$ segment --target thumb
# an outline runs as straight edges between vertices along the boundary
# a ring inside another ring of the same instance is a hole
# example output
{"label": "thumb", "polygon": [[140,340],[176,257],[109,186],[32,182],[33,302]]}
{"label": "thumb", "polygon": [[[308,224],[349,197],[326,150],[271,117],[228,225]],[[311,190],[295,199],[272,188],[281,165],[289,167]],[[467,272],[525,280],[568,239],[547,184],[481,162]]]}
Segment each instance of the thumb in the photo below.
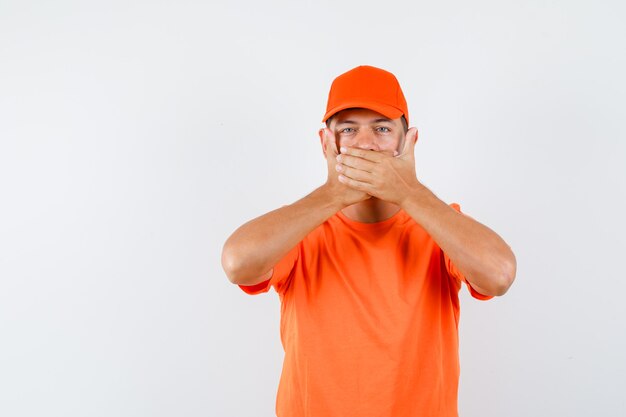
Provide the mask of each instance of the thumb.
{"label": "thumb", "polygon": [[399,156],[407,156],[414,157],[414,148],[418,138],[418,133],[417,128],[413,127],[408,130],[405,136],[404,145],[403,143],[403,148]]}
{"label": "thumb", "polygon": [[[324,128],[324,133],[323,131],[324,136],[325,144],[327,152],[327,156],[332,156],[334,158],[339,154],[334,133],[329,129],[328,128]],[[331,154],[329,155],[328,154],[329,152]]]}

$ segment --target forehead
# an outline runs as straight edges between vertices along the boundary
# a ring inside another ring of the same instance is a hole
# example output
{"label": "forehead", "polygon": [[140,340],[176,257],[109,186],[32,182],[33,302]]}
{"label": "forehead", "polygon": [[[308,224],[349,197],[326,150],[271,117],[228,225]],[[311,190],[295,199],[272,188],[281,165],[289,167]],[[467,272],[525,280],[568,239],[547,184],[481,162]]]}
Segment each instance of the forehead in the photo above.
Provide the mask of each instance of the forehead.
{"label": "forehead", "polygon": [[350,122],[365,123],[380,122],[384,121],[391,122],[400,121],[400,119],[390,119],[382,114],[369,109],[359,108],[349,108],[341,111],[335,114],[332,119],[336,123],[345,123]]}

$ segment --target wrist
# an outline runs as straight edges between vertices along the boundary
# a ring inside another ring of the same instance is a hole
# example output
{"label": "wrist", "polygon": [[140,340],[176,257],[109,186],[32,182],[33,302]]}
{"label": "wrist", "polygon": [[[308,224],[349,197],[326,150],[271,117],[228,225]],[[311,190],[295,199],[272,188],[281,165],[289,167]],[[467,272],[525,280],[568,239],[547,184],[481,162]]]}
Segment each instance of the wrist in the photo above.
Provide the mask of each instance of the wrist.
{"label": "wrist", "polygon": [[425,203],[432,194],[429,189],[418,181],[409,188],[403,199],[397,203],[402,209],[406,211],[410,206],[421,205]]}
{"label": "wrist", "polygon": [[334,214],[342,209],[347,206],[341,199],[336,192],[332,188],[332,184],[326,183],[316,189],[315,191],[319,196],[324,205],[324,207],[329,209]]}

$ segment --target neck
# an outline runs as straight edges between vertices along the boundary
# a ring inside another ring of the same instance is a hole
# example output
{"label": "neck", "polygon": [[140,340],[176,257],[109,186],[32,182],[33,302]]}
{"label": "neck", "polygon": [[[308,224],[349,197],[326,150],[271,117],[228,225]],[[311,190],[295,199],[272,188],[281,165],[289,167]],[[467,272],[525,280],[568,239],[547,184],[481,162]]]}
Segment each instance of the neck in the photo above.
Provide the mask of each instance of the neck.
{"label": "neck", "polygon": [[371,198],[349,206],[341,210],[344,215],[354,221],[365,223],[373,223],[383,221],[391,217],[399,211],[400,207],[395,204],[381,200],[375,197],[371,197]]}

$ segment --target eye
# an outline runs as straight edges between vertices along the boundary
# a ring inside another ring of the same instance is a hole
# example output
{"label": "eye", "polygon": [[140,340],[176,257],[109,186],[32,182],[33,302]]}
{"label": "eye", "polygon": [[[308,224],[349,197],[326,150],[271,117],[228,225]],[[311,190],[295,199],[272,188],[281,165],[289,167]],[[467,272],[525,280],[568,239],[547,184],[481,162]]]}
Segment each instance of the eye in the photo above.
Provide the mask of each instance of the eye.
{"label": "eye", "polygon": [[342,129],[341,128],[340,133],[351,133],[355,130],[353,128],[347,127],[347,128]]}
{"label": "eye", "polygon": [[382,127],[377,127],[376,131],[383,133],[389,133],[390,131],[391,130],[387,127],[381,126]]}

